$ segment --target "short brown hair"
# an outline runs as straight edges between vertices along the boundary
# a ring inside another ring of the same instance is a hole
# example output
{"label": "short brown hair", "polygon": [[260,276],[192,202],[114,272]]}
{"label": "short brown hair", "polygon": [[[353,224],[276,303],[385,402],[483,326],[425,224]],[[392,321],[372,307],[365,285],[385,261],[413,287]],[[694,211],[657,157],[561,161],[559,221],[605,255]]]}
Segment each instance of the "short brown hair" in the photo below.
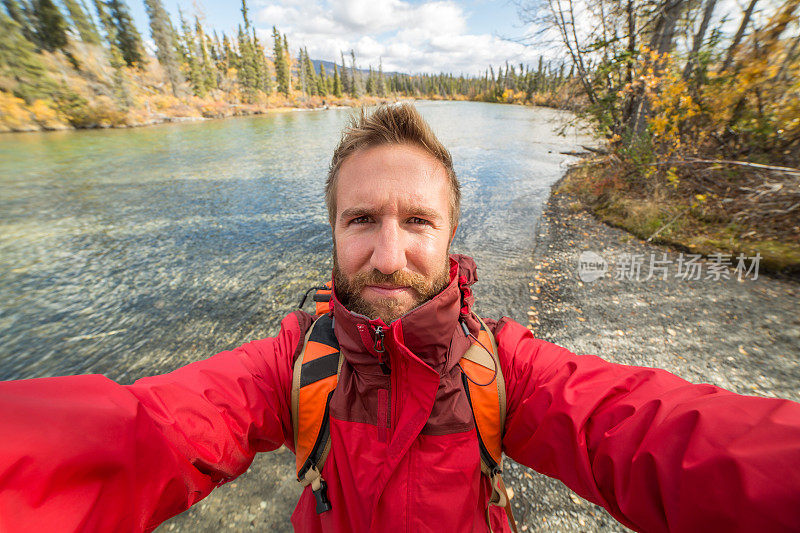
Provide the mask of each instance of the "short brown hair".
{"label": "short brown hair", "polygon": [[399,103],[397,104],[382,104],[369,114],[363,106],[358,114],[352,116],[348,125],[344,130],[340,141],[333,154],[325,188],[325,198],[331,226],[335,225],[336,210],[335,191],[339,171],[344,161],[359,150],[389,144],[410,144],[420,147],[440,162],[445,167],[450,187],[450,219],[451,229],[455,228],[459,220],[461,195],[460,186],[453,167],[452,158],[449,152],[437,138],[425,120],[411,103]]}

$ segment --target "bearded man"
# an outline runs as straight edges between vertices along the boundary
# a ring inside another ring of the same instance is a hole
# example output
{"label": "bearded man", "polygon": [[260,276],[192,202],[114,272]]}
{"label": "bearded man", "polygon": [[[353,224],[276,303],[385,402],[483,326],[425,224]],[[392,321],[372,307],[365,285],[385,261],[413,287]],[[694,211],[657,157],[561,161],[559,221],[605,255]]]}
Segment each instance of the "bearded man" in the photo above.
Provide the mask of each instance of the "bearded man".
{"label": "bearded man", "polygon": [[800,524],[800,404],[786,400],[741,396],[710,385],[693,385],[662,370],[611,364],[593,356],[580,356],[541,340],[511,319],[480,320],[472,311],[476,266],[469,257],[447,254],[459,221],[460,191],[450,156],[412,105],[392,105],[354,119],[334,153],[325,192],[334,243],[333,289],[328,313],[319,318],[300,311],[287,315],[275,337],[253,342],[174,371],[121,386],[101,376],[76,376],[0,383],[0,531],[149,531],[246,471],[257,452],[274,450],[284,444],[293,450],[304,436],[292,416],[294,363],[306,355],[306,335],[325,319],[328,337],[339,349],[338,381],[327,398],[327,459],[311,464],[316,475],[303,492],[291,521],[302,532],[421,531],[508,531],[509,525],[499,507],[486,508],[498,488],[480,469],[485,453],[461,360],[477,338],[490,339],[498,366],[490,383],[504,382],[505,415],[496,439],[503,452],[516,461],[562,481],[581,496],[606,508],[617,520],[634,529],[648,531],[790,531]]}

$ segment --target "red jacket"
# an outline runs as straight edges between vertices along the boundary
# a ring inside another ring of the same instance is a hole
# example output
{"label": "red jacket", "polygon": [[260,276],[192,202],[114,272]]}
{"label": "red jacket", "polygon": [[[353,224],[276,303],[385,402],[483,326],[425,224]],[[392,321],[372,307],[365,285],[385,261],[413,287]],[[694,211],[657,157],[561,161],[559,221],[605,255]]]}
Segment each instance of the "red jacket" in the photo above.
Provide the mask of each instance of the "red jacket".
{"label": "red jacket", "polygon": [[[560,480],[584,498],[600,504],[625,525],[644,531],[796,531],[800,522],[800,404],[784,400],[741,396],[710,385],[693,385],[665,371],[612,364],[593,356],[580,356],[534,337],[529,330],[506,318],[492,323],[507,387],[508,410],[503,445],[506,454],[521,463]],[[145,378],[125,387],[98,375],[49,378],[0,383],[0,531],[147,531],[205,497],[213,488],[234,479],[248,468],[255,453],[293,444],[290,411],[291,368],[312,317],[298,311],[284,318],[278,336],[250,343],[164,375]],[[461,387],[457,356],[468,342],[456,320],[473,303],[469,286],[476,279],[473,261],[454,255],[450,285],[435,298],[391,324],[385,336],[392,374],[383,374],[370,347],[373,322],[350,313],[333,299],[336,334],[346,361],[331,406],[332,450],[323,470],[333,510],[317,516],[310,487],[306,488],[291,519],[297,531],[486,531],[483,513],[490,489],[480,473],[478,447],[470,411]],[[497,510],[495,530],[508,530]]]}

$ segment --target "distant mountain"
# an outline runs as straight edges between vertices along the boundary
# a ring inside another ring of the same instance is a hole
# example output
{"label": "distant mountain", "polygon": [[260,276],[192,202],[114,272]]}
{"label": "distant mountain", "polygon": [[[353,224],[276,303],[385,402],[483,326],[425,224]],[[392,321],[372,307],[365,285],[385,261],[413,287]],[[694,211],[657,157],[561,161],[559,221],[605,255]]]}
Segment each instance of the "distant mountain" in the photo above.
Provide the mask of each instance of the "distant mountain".
{"label": "distant mountain", "polygon": [[[327,75],[332,75],[334,70],[334,63],[330,61],[320,60],[315,60],[311,59],[312,63],[314,67],[316,73],[319,74],[320,70],[320,65],[324,65],[325,70]],[[360,68],[356,70],[363,75],[369,75],[369,69]],[[398,72],[384,72],[384,76],[392,76],[395,74],[402,75],[406,75]],[[375,69],[375,73],[377,73],[377,67],[372,67]],[[347,67],[349,71],[349,64]],[[338,66],[341,68],[341,65]]]}

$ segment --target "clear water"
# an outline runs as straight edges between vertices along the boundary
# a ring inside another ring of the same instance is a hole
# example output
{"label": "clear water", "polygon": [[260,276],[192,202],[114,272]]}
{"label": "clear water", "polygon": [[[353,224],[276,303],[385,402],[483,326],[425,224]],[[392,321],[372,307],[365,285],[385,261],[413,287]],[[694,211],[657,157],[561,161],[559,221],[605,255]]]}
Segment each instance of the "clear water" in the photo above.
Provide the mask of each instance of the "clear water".
{"label": "clear water", "polygon": [[[330,156],[351,111],[345,110],[277,113],[259,117],[165,125],[138,129],[0,135],[0,380],[99,372],[126,384],[144,375],[159,373],[276,332],[280,319],[295,308],[305,288],[330,278],[331,240],[321,192]],[[463,102],[419,102],[418,107],[453,155],[463,189],[463,215],[452,251],[472,255],[479,264],[478,311],[485,316],[509,315],[525,324],[535,226],[551,184],[561,176],[570,157],[560,154],[587,140],[569,127],[565,137],[556,134],[570,115],[552,110]]]}

